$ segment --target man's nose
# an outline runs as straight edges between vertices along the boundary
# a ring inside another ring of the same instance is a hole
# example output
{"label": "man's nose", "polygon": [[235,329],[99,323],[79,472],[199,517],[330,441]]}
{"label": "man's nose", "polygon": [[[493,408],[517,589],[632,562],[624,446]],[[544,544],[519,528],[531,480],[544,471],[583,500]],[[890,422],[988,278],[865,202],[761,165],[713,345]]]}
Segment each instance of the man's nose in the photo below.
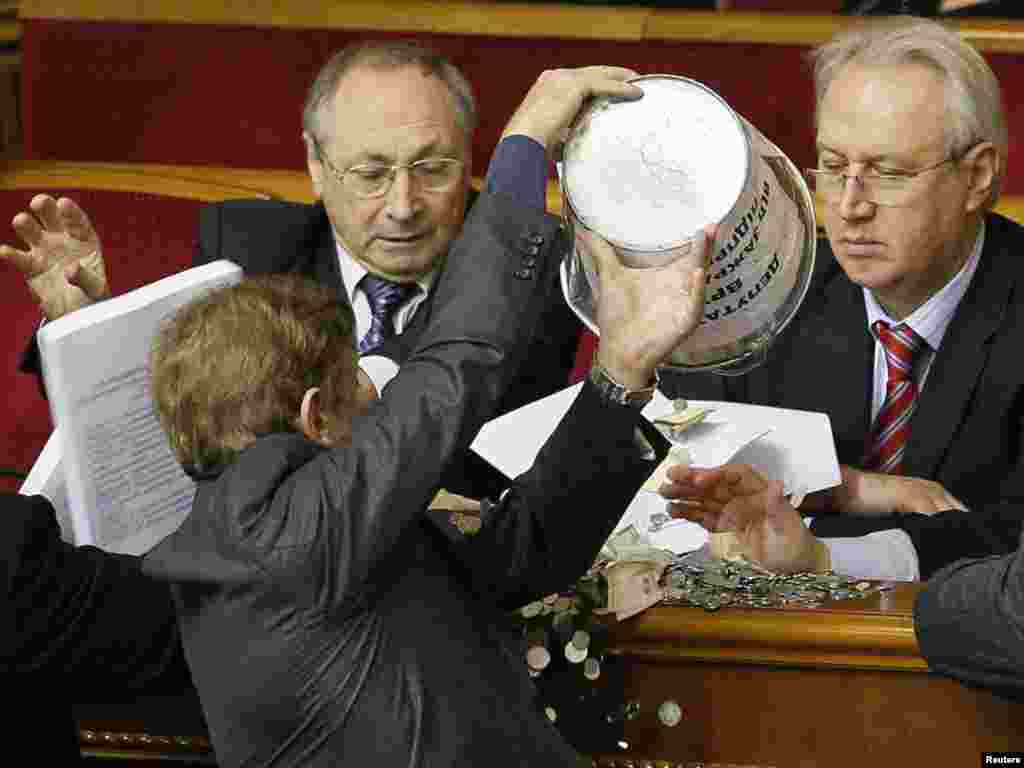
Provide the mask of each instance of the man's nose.
{"label": "man's nose", "polygon": [[410,169],[406,168],[397,168],[394,173],[393,181],[387,195],[387,212],[390,217],[399,220],[406,220],[415,216],[419,209],[421,202],[418,185],[414,179]]}
{"label": "man's nose", "polygon": [[875,204],[871,201],[866,191],[862,176],[857,174],[847,174],[842,177],[842,184],[839,201],[839,215],[845,219],[854,219],[868,216],[873,212]]}

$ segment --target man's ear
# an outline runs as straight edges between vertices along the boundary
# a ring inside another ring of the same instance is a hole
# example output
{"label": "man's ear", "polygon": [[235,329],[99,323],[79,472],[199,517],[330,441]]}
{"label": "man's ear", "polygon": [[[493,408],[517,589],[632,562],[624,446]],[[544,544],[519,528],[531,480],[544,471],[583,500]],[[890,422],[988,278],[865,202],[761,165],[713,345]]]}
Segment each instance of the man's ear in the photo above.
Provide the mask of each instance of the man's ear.
{"label": "man's ear", "polygon": [[324,445],[330,445],[330,438],[325,427],[321,411],[320,388],[312,387],[305,392],[298,416],[298,425],[302,433],[309,439]]}
{"label": "man's ear", "polygon": [[969,162],[970,172],[969,184],[966,204],[968,212],[973,212],[984,207],[988,200],[1000,169],[1001,160],[993,144],[986,141],[971,149],[965,159]]}
{"label": "man's ear", "polygon": [[304,131],[302,135],[306,150],[307,167],[315,194],[317,199],[322,199],[323,174],[324,170],[319,158],[314,141],[308,132]]}

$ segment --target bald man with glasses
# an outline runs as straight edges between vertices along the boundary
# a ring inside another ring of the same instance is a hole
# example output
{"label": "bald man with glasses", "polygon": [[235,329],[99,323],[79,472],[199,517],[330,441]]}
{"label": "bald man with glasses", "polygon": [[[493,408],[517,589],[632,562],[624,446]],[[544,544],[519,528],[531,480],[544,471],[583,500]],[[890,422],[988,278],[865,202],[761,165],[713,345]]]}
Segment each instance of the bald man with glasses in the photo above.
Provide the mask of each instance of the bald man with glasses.
{"label": "bald man with glasses", "polygon": [[[827,567],[856,576],[923,580],[957,558],[1009,553],[1017,548],[1024,507],[1024,367],[1018,363],[1024,341],[1024,229],[993,211],[1005,170],[1007,133],[998,83],[982,56],[951,30],[929,20],[904,17],[855,26],[815,52],[818,166],[807,171],[827,238],[819,239],[814,279],[798,315],[779,337],[765,365],[740,379],[663,375],[663,388],[673,395],[725,399],[828,413],[843,474],[843,484],[832,492],[808,497],[799,512],[815,515],[811,536],[800,526],[775,529],[779,540],[797,539],[806,546],[788,548],[776,565],[793,556],[801,567]],[[707,502],[687,514],[716,531],[746,524],[748,518],[720,515],[730,485],[717,476],[700,480],[679,469],[667,496]]]}

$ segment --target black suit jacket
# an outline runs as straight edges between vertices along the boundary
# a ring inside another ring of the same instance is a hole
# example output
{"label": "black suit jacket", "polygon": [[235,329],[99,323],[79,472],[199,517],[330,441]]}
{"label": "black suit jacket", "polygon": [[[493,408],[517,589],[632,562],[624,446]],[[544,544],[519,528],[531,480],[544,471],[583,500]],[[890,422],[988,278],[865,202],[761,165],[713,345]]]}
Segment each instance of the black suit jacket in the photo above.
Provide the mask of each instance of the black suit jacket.
{"label": "black suit jacket", "polygon": [[[916,546],[923,578],[957,558],[1005,553],[1015,550],[1024,518],[1024,367],[1019,363],[1024,337],[1024,228],[992,213],[987,218],[986,238],[978,269],[947,330],[919,398],[904,459],[905,474],[936,480],[970,507],[970,512],[949,511],[935,516],[912,515],[870,519],[834,515],[815,520],[814,531],[821,536],[854,535],[896,526],[907,531]],[[825,239],[819,241],[813,282],[796,317],[777,339],[765,364],[744,377],[728,378],[702,374],[671,374],[662,378],[669,396],[731,400],[828,413],[840,463],[859,466],[870,426],[874,340],[868,331],[862,289],[847,279]]]}
{"label": "black suit jacket", "polygon": [[135,717],[155,717],[149,724],[158,732],[172,732],[179,725],[178,706],[167,707],[167,696],[173,696],[175,704],[197,701],[183,656],[171,598],[166,585],[141,574],[139,558],[105,552],[93,547],[75,547],[61,541],[55,512],[44,496],[0,495],[0,680],[15,704],[6,715],[12,731],[32,745],[33,760],[46,765],[67,765],[76,763],[79,749],[78,731],[70,711],[72,700],[93,702],[109,698],[143,705],[147,714],[134,710]]}
{"label": "black suit jacket", "polygon": [[[428,321],[409,359],[375,405],[355,420],[350,444],[327,450],[294,433],[265,436],[246,449],[219,477],[200,483],[190,515],[180,528],[144,557],[145,571],[172,580],[184,642],[221,764],[436,766],[448,765],[567,766],[575,757],[536,704],[518,631],[509,636],[506,611],[571,584],[587,567],[656,460],[643,460],[632,436],[643,420],[637,411],[606,403],[589,383],[536,462],[489,511],[480,532],[466,538],[447,521],[424,512],[449,461],[458,461],[482,423],[491,416],[527,353],[563,248],[556,222],[489,194],[477,203],[443,270]],[[521,267],[525,244],[540,245],[527,272]],[[667,452],[665,441],[654,438],[659,459]]]}

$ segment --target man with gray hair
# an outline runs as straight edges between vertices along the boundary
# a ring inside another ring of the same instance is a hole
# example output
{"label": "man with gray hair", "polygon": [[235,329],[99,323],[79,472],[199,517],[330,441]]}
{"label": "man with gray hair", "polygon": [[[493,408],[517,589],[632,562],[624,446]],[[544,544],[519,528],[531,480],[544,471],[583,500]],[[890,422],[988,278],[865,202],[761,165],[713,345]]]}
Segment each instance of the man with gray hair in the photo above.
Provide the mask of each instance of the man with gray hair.
{"label": "man with gray hair", "polygon": [[[770,530],[779,549],[767,554],[780,567],[793,557],[804,567],[832,568],[856,576],[922,580],[957,558],[1008,553],[1016,548],[1024,515],[1024,370],[1017,362],[1024,339],[1024,266],[1018,256],[1024,248],[1024,228],[993,212],[1005,170],[1007,135],[999,86],[985,60],[954,31],[930,20],[902,17],[855,25],[815,52],[818,164],[807,172],[818,198],[827,239],[819,240],[816,272],[800,313],[778,338],[765,365],[740,379],[702,381],[697,375],[676,379],[680,394],[826,412],[830,418],[843,475],[841,487],[808,497],[800,511],[815,516],[811,536],[802,525]],[[681,511],[712,529],[740,527],[749,547],[772,519],[763,512],[721,518],[725,500],[749,493],[730,468],[712,477],[675,469],[666,496],[705,502]],[[796,537],[806,546],[790,547]]]}

